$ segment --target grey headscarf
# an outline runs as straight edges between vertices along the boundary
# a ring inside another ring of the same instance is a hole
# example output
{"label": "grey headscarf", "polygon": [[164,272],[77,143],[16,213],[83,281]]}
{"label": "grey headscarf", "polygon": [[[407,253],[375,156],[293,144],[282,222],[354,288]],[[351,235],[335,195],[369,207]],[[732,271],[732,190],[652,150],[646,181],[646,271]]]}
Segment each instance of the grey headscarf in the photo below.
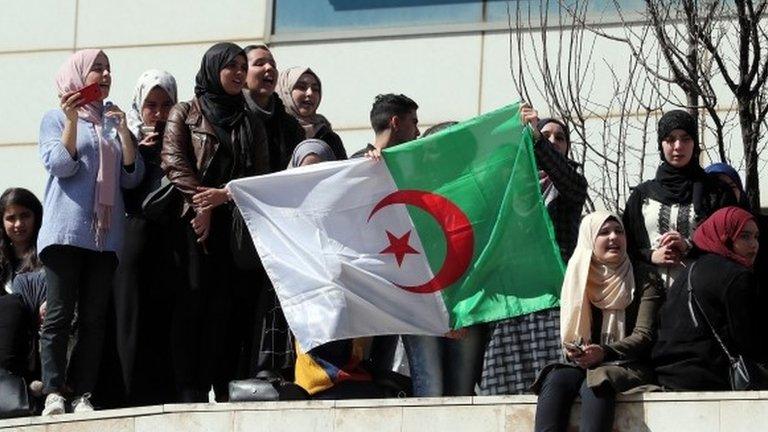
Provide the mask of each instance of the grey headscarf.
{"label": "grey headscarf", "polygon": [[324,141],[317,139],[308,139],[299,143],[295,148],[290,161],[288,168],[294,168],[299,167],[304,158],[311,154],[316,154],[323,161],[332,161],[336,159],[332,150]]}
{"label": "grey headscarf", "polygon": [[144,103],[150,91],[156,86],[161,88],[166,91],[174,104],[177,104],[177,87],[175,79],[170,73],[155,69],[151,69],[144,72],[139,78],[135,88],[131,107],[126,115],[128,127],[132,134],[138,139],[142,139],[140,128],[143,124],[143,120],[141,116],[141,111]]}

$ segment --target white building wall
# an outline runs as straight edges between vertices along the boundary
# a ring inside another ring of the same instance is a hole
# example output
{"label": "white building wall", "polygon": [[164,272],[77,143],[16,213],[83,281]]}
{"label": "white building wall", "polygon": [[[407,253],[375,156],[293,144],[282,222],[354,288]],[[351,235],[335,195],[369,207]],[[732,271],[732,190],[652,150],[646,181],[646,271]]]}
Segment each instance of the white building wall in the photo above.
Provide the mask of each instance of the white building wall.
{"label": "white building wall", "polygon": [[[193,95],[194,79],[203,52],[215,42],[229,40],[242,45],[261,42],[269,38],[270,0],[167,0],[163,1],[135,0],[124,2],[112,0],[38,0],[27,2],[0,0],[0,73],[3,90],[0,100],[0,190],[13,186],[27,187],[42,197],[46,176],[37,153],[36,145],[40,118],[45,111],[58,106],[53,76],[67,56],[76,49],[96,47],[104,49],[112,62],[113,84],[110,99],[126,110],[129,106],[135,81],[143,70],[150,68],[166,69],[178,79],[180,100],[189,99]],[[372,140],[368,115],[374,96],[380,93],[404,93],[417,101],[422,129],[445,120],[462,120],[516,101],[518,96],[510,74],[509,34],[502,30],[453,34],[366,38],[329,41],[291,42],[271,44],[280,69],[302,64],[311,67],[322,78],[324,91],[320,112],[327,116],[344,140],[348,152],[356,151]],[[592,60],[596,65],[591,99],[610,98],[612,90],[606,83],[606,62],[620,68],[627,63],[626,54],[616,43],[598,40]],[[650,145],[646,175],[651,175],[658,160],[654,145]],[[763,176],[762,182],[764,202],[768,202],[768,176]],[[599,166],[587,166],[588,177],[601,175]],[[590,133],[590,140],[603,140],[599,127]],[[534,104],[544,106],[543,101],[534,99]]]}

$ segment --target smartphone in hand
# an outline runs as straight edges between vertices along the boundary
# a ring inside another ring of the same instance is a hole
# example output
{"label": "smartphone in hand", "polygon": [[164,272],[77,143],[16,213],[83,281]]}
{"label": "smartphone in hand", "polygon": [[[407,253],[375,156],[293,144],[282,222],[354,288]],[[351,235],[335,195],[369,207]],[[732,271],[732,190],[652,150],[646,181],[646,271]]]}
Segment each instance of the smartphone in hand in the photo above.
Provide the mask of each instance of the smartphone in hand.
{"label": "smartphone in hand", "polygon": [[166,125],[166,121],[159,120],[155,123],[154,132],[159,135],[160,139],[162,139]]}
{"label": "smartphone in hand", "polygon": [[99,100],[101,97],[101,92],[100,87],[98,83],[94,83],[79,90],[78,91],[81,97],[81,101],[79,106],[83,106],[95,101]]}

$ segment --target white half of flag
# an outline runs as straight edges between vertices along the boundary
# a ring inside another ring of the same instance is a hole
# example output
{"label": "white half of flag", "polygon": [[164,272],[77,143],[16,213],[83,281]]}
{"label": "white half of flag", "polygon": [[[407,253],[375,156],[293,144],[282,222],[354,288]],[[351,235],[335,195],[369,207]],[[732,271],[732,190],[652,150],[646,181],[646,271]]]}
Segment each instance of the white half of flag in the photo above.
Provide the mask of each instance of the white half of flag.
{"label": "white half of flag", "polygon": [[[396,285],[419,285],[433,278],[421,241],[405,205],[396,204],[385,206],[368,219],[373,209],[383,198],[396,191],[396,186],[384,163],[362,159],[317,164],[263,176],[241,179],[230,182],[228,187],[247,224],[262,262],[274,286],[288,323],[303,349],[308,350],[333,340],[384,334],[416,334],[441,335],[449,330],[448,313],[440,292],[423,294],[406,291]],[[395,253],[382,253],[391,243],[388,233],[400,239],[409,232],[408,245],[417,252],[400,255],[401,263]]]}

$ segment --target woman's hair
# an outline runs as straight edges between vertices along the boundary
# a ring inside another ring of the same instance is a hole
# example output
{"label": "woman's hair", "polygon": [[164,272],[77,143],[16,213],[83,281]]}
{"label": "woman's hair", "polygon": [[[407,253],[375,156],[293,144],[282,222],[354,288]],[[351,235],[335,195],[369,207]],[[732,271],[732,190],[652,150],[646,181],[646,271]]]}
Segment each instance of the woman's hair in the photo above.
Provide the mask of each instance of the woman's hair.
{"label": "woman's hair", "polygon": [[434,134],[443,130],[458,123],[457,121],[445,121],[432,126],[423,132],[422,137],[426,137],[430,135]]}
{"label": "woman's hair", "polygon": [[246,55],[251,51],[257,49],[261,49],[266,51],[271,52],[271,51],[268,46],[261,44],[251,44],[253,45],[248,45],[243,48],[243,52],[244,51]]}
{"label": "woman's hair", "polygon": [[[29,190],[22,188],[8,188],[0,197],[0,217],[4,217],[7,208],[12,205],[23,207],[30,210],[33,214],[34,218],[34,226],[30,246],[24,255],[20,257],[20,264],[19,271],[22,272],[34,271],[41,267],[36,248],[37,238],[42,222],[43,207],[41,203],[35,195]],[[0,284],[5,284],[12,275],[12,263],[15,258],[15,253],[11,241],[4,228],[0,230]]]}

